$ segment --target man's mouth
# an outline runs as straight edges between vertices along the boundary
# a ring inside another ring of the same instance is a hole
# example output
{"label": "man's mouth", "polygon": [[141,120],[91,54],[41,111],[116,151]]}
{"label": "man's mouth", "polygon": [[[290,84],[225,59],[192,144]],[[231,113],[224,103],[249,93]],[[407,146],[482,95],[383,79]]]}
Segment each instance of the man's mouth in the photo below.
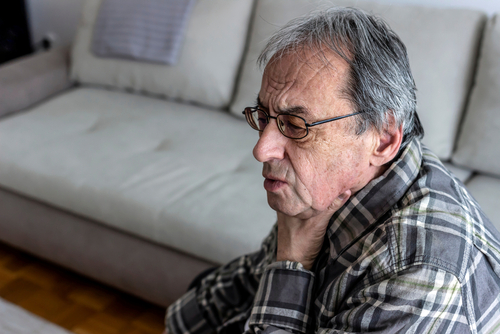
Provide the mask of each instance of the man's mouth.
{"label": "man's mouth", "polygon": [[264,185],[265,190],[268,191],[272,192],[276,191],[285,185],[286,185],[286,182],[280,180],[269,178],[265,178]]}

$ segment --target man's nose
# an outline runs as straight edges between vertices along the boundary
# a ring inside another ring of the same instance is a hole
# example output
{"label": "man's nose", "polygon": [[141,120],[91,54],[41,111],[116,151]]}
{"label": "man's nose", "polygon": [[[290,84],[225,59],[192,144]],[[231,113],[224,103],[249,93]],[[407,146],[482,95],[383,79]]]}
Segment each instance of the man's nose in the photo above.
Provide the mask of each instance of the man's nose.
{"label": "man's nose", "polygon": [[256,159],[260,162],[266,162],[274,159],[281,160],[284,158],[285,152],[285,146],[288,139],[280,132],[278,128],[275,120],[271,119],[269,123],[265,128],[260,134],[259,139],[255,146],[253,150],[253,154]]}

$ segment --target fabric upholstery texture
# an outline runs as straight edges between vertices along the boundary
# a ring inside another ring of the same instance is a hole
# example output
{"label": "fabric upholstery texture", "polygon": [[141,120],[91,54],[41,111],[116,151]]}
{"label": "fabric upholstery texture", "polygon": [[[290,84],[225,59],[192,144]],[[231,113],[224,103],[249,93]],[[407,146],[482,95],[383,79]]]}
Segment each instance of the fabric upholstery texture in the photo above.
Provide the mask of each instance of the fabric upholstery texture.
{"label": "fabric upholstery texture", "polygon": [[102,222],[119,229],[213,262],[224,263],[244,253],[254,251],[275,221],[275,214],[267,204],[266,194],[262,186],[261,166],[252,155],[252,149],[259,135],[244,122],[221,111],[215,111],[138,95],[90,88],[77,88],[33,109],[19,117],[13,117],[0,123],[0,185],[64,209]]}
{"label": "fabric upholstery texture", "polygon": [[183,40],[186,25],[190,17],[191,10],[194,4],[194,0],[103,0],[97,16],[92,39],[92,52],[101,57],[133,59],[140,61],[157,62],[172,65],[177,63]]}
{"label": "fabric upholstery texture", "polygon": [[0,188],[0,240],[39,257],[44,258],[70,269],[159,305],[168,306],[185,292],[190,282],[200,272],[215,265],[207,262],[127,233],[122,232],[99,223],[40,202]]}
{"label": "fabric upholstery texture", "polygon": [[477,175],[472,177],[470,181],[465,184],[476,200],[480,203],[481,207],[488,217],[500,232],[500,218],[497,211],[499,206],[500,192],[500,178],[493,177],[485,175]]}
{"label": "fabric upholstery texture", "polygon": [[453,157],[453,162],[466,167],[495,175],[500,177],[500,151],[498,147],[500,140],[500,24],[500,18],[498,14],[488,23],[483,40],[483,46],[480,56],[475,84],[459,138],[456,151]]}
{"label": "fabric upholstery texture", "polygon": [[333,5],[356,7],[378,15],[384,18],[395,32],[399,35],[407,47],[411,66],[417,87],[418,111],[426,133],[423,143],[430,147],[442,160],[448,160],[451,156],[460,119],[471,83],[477,53],[479,37],[486,18],[485,14],[474,10],[448,8],[429,8],[421,6],[409,6],[385,5],[365,1],[347,0],[324,1],[320,0],[260,0],[258,4],[251,34],[249,49],[244,60],[242,76],[239,81],[236,98],[230,110],[238,116],[245,106],[253,105],[260,87],[261,73],[255,63],[269,36],[292,18],[305,14],[314,9],[327,8]]}
{"label": "fabric upholstery texture", "polygon": [[82,18],[73,48],[71,75],[74,80],[82,83],[103,85],[123,89],[133,90],[180,100],[196,102],[208,106],[220,108],[227,107],[230,101],[245,45],[252,4],[252,0],[197,0],[191,14],[179,60],[176,66],[172,66],[118,59],[98,58],[91,53],[91,43],[94,25],[101,2],[101,0],[89,0],[84,3]]}
{"label": "fabric upholstery texture", "polygon": [[14,60],[2,66],[2,70],[0,73],[0,116],[6,115],[21,110],[41,101],[71,86],[68,74],[68,49],[55,49],[39,55],[35,58],[29,56]]}

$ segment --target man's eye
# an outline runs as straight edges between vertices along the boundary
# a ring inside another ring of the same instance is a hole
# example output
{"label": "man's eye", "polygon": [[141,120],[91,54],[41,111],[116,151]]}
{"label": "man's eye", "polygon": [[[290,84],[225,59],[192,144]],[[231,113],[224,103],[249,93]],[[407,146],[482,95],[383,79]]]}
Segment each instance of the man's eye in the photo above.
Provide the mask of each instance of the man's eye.
{"label": "man's eye", "polygon": [[287,126],[298,130],[300,129],[304,129],[304,124],[300,119],[293,117],[294,118],[289,118],[287,121]]}
{"label": "man's eye", "polygon": [[258,120],[258,125],[260,129],[263,129],[267,124],[267,118],[263,117],[259,117]]}
{"label": "man's eye", "polygon": [[283,117],[281,120],[282,129],[284,130],[285,135],[291,138],[299,138],[303,137],[306,133],[307,130],[306,130],[304,122],[299,118],[293,116],[289,116],[287,117]]}

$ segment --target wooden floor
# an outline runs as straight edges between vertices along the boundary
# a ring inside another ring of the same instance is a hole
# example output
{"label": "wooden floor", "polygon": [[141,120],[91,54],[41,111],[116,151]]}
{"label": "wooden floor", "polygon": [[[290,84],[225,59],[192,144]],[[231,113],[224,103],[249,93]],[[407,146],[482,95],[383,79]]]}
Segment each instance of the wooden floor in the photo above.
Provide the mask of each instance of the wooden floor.
{"label": "wooden floor", "polygon": [[71,272],[0,243],[0,297],[13,303],[31,312],[75,333],[86,334],[162,334],[165,311],[164,308],[151,304]]}

